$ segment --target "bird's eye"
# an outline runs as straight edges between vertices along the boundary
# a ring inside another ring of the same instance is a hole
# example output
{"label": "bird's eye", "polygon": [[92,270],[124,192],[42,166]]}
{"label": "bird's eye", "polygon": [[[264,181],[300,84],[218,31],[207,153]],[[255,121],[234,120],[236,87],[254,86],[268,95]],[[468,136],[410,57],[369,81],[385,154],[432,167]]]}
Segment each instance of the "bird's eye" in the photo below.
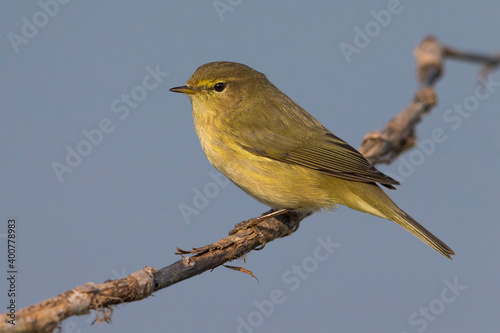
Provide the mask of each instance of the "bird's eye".
{"label": "bird's eye", "polygon": [[217,92],[221,92],[225,90],[226,86],[227,85],[223,82],[219,82],[214,85],[214,90]]}

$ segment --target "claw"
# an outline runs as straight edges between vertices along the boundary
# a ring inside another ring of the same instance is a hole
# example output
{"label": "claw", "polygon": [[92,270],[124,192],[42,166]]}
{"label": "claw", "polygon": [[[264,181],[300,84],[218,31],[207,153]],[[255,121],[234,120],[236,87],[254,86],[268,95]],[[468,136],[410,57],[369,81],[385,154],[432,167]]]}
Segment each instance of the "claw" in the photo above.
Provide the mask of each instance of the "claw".
{"label": "claw", "polygon": [[256,225],[251,226],[251,227],[255,234],[257,234],[259,241],[262,244],[254,249],[254,250],[258,250],[256,251],[262,250],[265,246],[267,242],[266,241],[264,236],[261,231],[260,231]]}

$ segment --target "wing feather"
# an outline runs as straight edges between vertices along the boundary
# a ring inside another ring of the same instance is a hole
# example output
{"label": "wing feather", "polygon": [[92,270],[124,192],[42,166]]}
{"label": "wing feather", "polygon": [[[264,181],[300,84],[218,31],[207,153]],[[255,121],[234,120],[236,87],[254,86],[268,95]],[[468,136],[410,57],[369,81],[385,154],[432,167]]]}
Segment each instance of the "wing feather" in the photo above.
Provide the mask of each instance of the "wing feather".
{"label": "wing feather", "polygon": [[370,163],[356,150],[345,142],[334,135],[330,131],[325,131],[321,137],[313,138],[297,142],[292,145],[282,143],[286,142],[286,138],[282,138],[281,142],[281,146],[284,150],[279,151],[275,149],[269,150],[264,147],[275,147],[276,137],[272,136],[271,143],[262,138],[253,142],[254,146],[249,148],[246,144],[241,146],[253,154],[267,157],[281,162],[303,166],[336,177],[344,179],[362,182],[373,182],[378,183],[390,189],[395,189],[394,185],[399,185],[399,182],[384,174],[378,170]]}
{"label": "wing feather", "polygon": [[235,117],[242,118],[238,120],[239,126],[233,130],[232,135],[236,143],[249,152],[285,163],[300,165],[338,178],[369,183],[378,183],[390,189],[395,189],[394,185],[399,185],[399,182],[377,170],[364,156],[346,142],[337,137],[297,104],[272,85],[271,88],[276,90],[271,98],[257,98],[249,103],[260,110],[273,110],[273,112],[260,113],[258,118],[250,109],[238,104],[233,113]]}

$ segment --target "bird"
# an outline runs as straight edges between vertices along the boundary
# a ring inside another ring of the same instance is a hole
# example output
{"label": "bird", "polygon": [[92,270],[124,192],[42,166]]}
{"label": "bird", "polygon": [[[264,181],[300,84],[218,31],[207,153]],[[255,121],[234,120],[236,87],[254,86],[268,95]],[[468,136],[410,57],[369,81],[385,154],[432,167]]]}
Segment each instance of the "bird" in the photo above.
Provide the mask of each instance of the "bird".
{"label": "bird", "polygon": [[236,185],[253,198],[270,207],[279,214],[286,212],[311,213],[321,210],[332,210],[340,205],[395,222],[448,259],[456,253],[448,246],[395,204],[379,185],[393,190],[400,183],[376,169],[361,153],[334,134],[267,79],[265,75],[244,64],[225,61],[206,63],[199,67],[184,85],[169,89],[173,92],[186,94],[191,100],[194,126],[204,152],[210,163]]}

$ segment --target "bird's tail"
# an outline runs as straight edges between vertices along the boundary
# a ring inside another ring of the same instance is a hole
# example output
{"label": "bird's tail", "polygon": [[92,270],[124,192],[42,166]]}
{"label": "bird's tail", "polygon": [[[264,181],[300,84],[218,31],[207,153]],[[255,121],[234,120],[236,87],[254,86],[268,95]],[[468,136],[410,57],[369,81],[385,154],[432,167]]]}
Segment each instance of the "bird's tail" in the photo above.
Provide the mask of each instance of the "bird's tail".
{"label": "bird's tail", "polygon": [[392,220],[397,223],[405,229],[424,242],[440,253],[447,258],[452,259],[451,255],[455,255],[454,251],[442,241],[434,235],[410,216],[399,208],[391,219]]}
{"label": "bird's tail", "polygon": [[442,241],[425,228],[397,206],[381,188],[374,184],[362,184],[350,181],[348,185],[352,186],[352,193],[357,193],[340,203],[354,209],[387,219],[395,222],[440,253],[451,260],[451,255],[455,255],[454,251]]}

